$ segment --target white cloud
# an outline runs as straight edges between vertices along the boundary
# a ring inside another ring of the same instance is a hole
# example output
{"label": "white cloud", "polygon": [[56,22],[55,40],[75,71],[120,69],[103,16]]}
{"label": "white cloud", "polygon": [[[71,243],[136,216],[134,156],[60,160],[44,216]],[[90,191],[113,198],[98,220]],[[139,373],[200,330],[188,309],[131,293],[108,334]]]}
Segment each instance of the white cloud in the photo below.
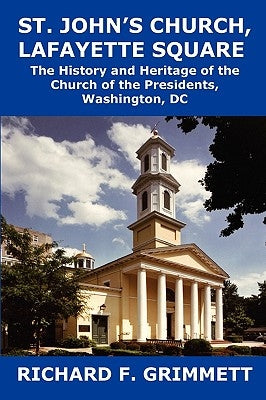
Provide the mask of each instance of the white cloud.
{"label": "white cloud", "polygon": [[135,170],[139,170],[140,165],[139,161],[136,157],[136,152],[143,143],[149,138],[151,129],[149,126],[145,126],[141,124],[128,125],[128,124],[121,122],[115,122],[112,126],[107,132],[108,137],[118,146],[118,150],[122,152],[124,156],[130,163],[134,168]]}
{"label": "white cloud", "polygon": [[124,228],[124,224],[118,224],[114,225],[113,229],[114,227],[114,231],[115,229],[117,231],[123,228]]}
{"label": "white cloud", "polygon": [[[33,128],[27,119],[14,117],[5,121],[3,129],[3,191],[13,196],[19,191],[24,191],[28,215],[55,219],[61,224],[86,224],[98,226],[110,221],[125,220],[126,216],[123,210],[116,210],[104,203],[103,198],[105,184],[109,189],[118,189],[123,192],[129,191],[132,184],[131,180],[114,166],[118,156],[115,152],[103,146],[96,145],[92,137],[88,134],[83,141],[73,142],[68,141],[56,142],[50,137],[38,136],[34,134]],[[202,224],[210,219],[203,206],[208,194],[198,181],[204,176],[206,167],[197,160],[187,160],[179,163],[173,159],[171,167],[171,172],[181,185],[180,191],[176,197],[176,203],[179,210],[193,223]],[[136,159],[135,152],[150,137],[150,127],[141,124],[129,125],[122,122],[115,122],[107,133],[111,141],[117,145],[120,152],[135,169],[139,170],[139,160]],[[62,217],[61,206],[67,207],[68,214]]]}
{"label": "white cloud", "polygon": [[119,237],[115,237],[114,239],[113,237],[112,243],[114,243],[115,244],[123,247],[127,250],[131,251],[130,247],[128,245],[124,240],[123,238]]}
{"label": "white cloud", "polygon": [[[77,142],[64,141],[56,142],[52,137],[37,136],[26,118],[14,118],[6,119],[2,128],[2,152],[3,156],[2,169],[2,190],[12,197],[20,190],[25,194],[26,208],[28,216],[39,216],[43,218],[53,218],[62,224],[86,224],[98,226],[110,221],[127,219],[124,211],[114,209],[102,202],[103,184],[110,189],[118,189],[122,191],[129,191],[132,183],[127,176],[114,167],[118,154],[103,146],[97,146],[91,136],[87,135],[84,140]],[[61,218],[60,212],[62,204],[67,207],[68,215]]]}
{"label": "white cloud", "polygon": [[252,295],[252,294],[257,295],[258,293],[258,282],[261,283],[265,281],[266,279],[266,271],[261,271],[263,272],[251,272],[236,279],[232,278],[231,281],[232,282],[236,284],[238,288],[238,293],[242,296],[248,297]]}
{"label": "white cloud", "polygon": [[204,165],[198,160],[192,159],[194,160],[187,160],[180,162],[172,161],[171,168],[171,173],[181,185],[180,190],[176,196],[176,205],[191,222],[199,225],[210,220],[210,216],[206,212],[203,206],[203,203],[209,195],[198,181],[204,177],[206,166]]}
{"label": "white cloud", "polygon": [[83,224],[87,224],[92,225],[99,226],[103,224],[107,221],[109,222],[115,220],[126,220],[126,215],[123,211],[119,210],[115,210],[107,205],[103,205],[96,203],[92,203],[88,201],[86,202],[70,202],[68,205],[69,210],[72,212],[72,216],[68,216],[63,218],[59,221],[63,224],[76,224],[76,221],[82,221]]}
{"label": "white cloud", "polygon": [[[59,250],[60,249],[64,250],[65,254],[63,254],[67,257],[73,257],[79,253],[83,252],[82,251],[81,249],[72,248],[68,247],[58,247]],[[57,249],[56,247],[54,250],[55,252]]]}
{"label": "white cloud", "polygon": [[112,243],[117,243],[121,245],[125,245],[125,242],[122,238],[118,237],[114,237],[116,238],[113,238]]}

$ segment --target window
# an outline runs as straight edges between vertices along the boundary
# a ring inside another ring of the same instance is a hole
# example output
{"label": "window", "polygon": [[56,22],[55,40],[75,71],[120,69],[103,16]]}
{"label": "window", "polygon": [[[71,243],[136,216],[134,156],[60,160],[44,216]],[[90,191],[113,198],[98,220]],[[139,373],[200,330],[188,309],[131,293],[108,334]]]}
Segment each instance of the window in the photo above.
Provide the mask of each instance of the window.
{"label": "window", "polygon": [[147,154],[146,156],[145,154],[144,161],[144,172],[148,171],[149,169],[149,154]]}
{"label": "window", "polygon": [[166,190],[165,190],[163,195],[164,199],[164,208],[168,209],[169,211],[170,209],[170,195],[168,191]]}
{"label": "window", "polygon": [[83,268],[84,266],[84,260],[83,259],[79,259],[78,262],[78,268]]}
{"label": "window", "polygon": [[110,287],[110,280],[103,282],[103,285],[107,287]]}
{"label": "window", "polygon": [[38,236],[37,235],[33,235],[33,243],[37,244],[38,242]]}
{"label": "window", "polygon": [[166,171],[167,171],[167,158],[165,154],[163,152],[161,157],[162,163],[162,169]]}
{"label": "window", "polygon": [[90,332],[90,325],[80,325],[78,326],[79,328],[79,332]]}
{"label": "window", "polygon": [[168,288],[166,288],[166,300],[170,302],[174,302],[175,300],[175,293],[172,289]]}
{"label": "window", "polygon": [[146,190],[142,195],[142,211],[143,211],[148,208],[148,194]]}
{"label": "window", "polygon": [[91,260],[90,259],[86,259],[86,267],[87,269],[91,269]]}

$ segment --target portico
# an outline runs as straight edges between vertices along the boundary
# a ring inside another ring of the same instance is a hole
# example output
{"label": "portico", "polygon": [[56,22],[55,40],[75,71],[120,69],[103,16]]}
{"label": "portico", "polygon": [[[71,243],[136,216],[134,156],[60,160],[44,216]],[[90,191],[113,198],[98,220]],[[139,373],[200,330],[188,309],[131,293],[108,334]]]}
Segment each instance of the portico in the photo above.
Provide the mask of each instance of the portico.
{"label": "portico", "polygon": [[[208,281],[205,277],[192,277],[183,273],[170,271],[161,267],[155,274],[156,267],[150,267],[146,265],[137,269],[137,340],[142,342],[149,338],[154,338],[164,340],[168,338],[170,333],[167,330],[167,314],[171,313],[173,326],[171,337],[177,340],[182,340],[190,338],[203,338],[207,340],[223,340],[222,330],[223,324],[222,297],[222,280],[218,281],[210,277]],[[155,279],[157,288],[156,293],[157,299],[148,297],[148,288],[150,284],[150,279]],[[168,287],[173,287],[174,297],[174,302],[168,302],[166,295]],[[148,314],[149,310],[152,314],[156,313],[156,318],[153,319],[156,326],[152,328]],[[211,337],[211,321],[215,322],[215,338]],[[211,296],[211,288],[215,293],[215,299],[212,303]],[[186,289],[186,301],[184,298],[184,286]],[[212,314],[212,308],[216,308],[216,314]],[[151,332],[155,332],[157,337],[152,337]]]}

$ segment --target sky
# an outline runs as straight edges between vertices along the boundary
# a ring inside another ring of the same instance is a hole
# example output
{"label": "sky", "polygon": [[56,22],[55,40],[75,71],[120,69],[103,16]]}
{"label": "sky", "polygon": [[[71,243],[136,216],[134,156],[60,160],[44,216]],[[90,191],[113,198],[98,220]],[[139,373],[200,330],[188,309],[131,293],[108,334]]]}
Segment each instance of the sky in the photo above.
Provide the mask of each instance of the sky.
{"label": "sky", "polygon": [[166,122],[163,116],[142,117],[45,117],[2,117],[2,213],[8,222],[20,226],[29,228],[50,234],[60,247],[64,247],[68,255],[73,255],[80,251],[84,242],[87,250],[95,259],[96,267],[132,252],[132,233],[126,227],[136,221],[136,198],[132,193],[131,187],[139,174],[139,161],[136,157],[136,151],[150,137],[152,129],[156,123],[160,136],[177,150],[171,164],[171,173],[182,186],[176,196],[176,218],[187,224],[182,233],[182,243],[195,243],[229,274],[231,282],[237,283],[239,295],[248,296],[259,293],[257,283],[266,280],[265,250],[265,228],[262,215],[246,216],[244,228],[226,238],[219,237],[220,232],[226,225],[225,218],[228,211],[207,212],[202,205],[210,195],[198,182],[204,175],[207,165],[213,160],[208,148],[213,140],[215,132],[201,125],[192,133],[185,135],[178,129],[174,120]]}

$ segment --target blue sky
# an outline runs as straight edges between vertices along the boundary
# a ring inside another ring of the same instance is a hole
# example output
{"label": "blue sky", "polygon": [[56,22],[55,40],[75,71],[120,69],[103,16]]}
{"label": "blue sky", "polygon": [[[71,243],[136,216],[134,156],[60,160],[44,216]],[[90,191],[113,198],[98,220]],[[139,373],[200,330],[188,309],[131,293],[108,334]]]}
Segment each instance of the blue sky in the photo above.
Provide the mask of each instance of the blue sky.
{"label": "blue sky", "polygon": [[237,284],[241,295],[257,294],[257,283],[266,279],[265,253],[265,227],[262,223],[262,216],[253,216],[245,218],[244,228],[227,238],[219,238],[219,233],[226,225],[225,218],[227,213],[223,211],[208,213],[203,209],[203,202],[209,196],[197,181],[203,177],[207,163],[213,161],[208,148],[214,137],[214,131],[200,125],[194,133],[184,135],[177,129],[175,121],[165,122],[164,117],[45,117],[8,117],[2,119],[2,213],[10,223],[48,233],[71,254],[82,247],[82,243],[86,243],[87,251],[94,256],[98,266],[129,253],[132,247],[132,234],[126,227],[136,220],[136,199],[131,190],[132,184],[139,174],[139,163],[134,152],[148,139],[152,127],[159,121],[158,129],[161,136],[176,149],[176,154],[172,162],[171,172],[181,185],[180,190],[176,197],[177,218],[188,225],[183,229],[182,243],[195,243],[229,273],[231,280]]}

